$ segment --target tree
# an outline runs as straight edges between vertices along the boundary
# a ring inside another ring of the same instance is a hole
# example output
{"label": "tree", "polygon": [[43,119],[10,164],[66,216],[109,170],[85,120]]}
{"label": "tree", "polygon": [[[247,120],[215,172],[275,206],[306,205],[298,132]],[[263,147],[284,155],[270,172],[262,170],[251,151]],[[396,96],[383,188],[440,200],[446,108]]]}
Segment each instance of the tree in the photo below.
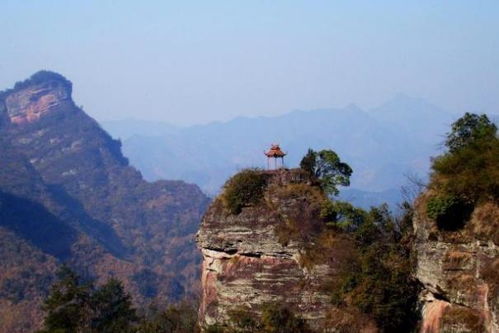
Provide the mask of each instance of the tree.
{"label": "tree", "polygon": [[111,279],[105,284],[96,290],[91,283],[83,283],[80,277],[67,266],[62,266],[57,274],[58,280],[52,287],[51,292],[45,302],[43,308],[47,312],[44,322],[44,328],[37,333],[77,333],[81,332],[120,333],[132,332],[132,328],[138,320],[129,295],[125,292],[121,282],[115,279]]}
{"label": "tree", "polygon": [[499,139],[496,135],[497,128],[486,116],[467,113],[452,125],[452,130],[447,135],[446,144],[450,151],[434,159],[432,167],[433,171],[431,185],[440,195],[456,197],[457,201],[473,205],[482,200],[497,199],[499,195],[499,159]]}
{"label": "tree", "polygon": [[452,124],[451,130],[447,135],[445,143],[449,151],[433,160],[430,187],[433,191],[431,197],[427,200],[426,207],[427,216],[435,220],[439,230],[459,230],[464,226],[471,216],[475,207],[481,203],[489,200],[494,201],[499,198],[499,153],[499,139],[496,134],[497,128],[486,116],[467,113]]}
{"label": "tree", "polygon": [[311,149],[309,149],[307,153],[300,162],[300,167],[304,170],[309,173],[311,177],[319,181],[320,185],[327,194],[335,196],[339,194],[338,186],[350,186],[350,177],[352,173],[351,167],[346,163],[342,162],[337,154],[331,150],[322,150],[318,152]]}
{"label": "tree", "polygon": [[96,290],[92,297],[92,306],[94,310],[94,316],[91,322],[91,326],[96,332],[109,333],[117,333],[128,332],[131,330],[132,326],[138,319],[135,310],[132,306],[131,298],[129,294],[125,292],[122,284],[119,280],[112,278],[105,284]]}
{"label": "tree", "polygon": [[62,266],[57,273],[58,281],[53,286],[50,294],[44,304],[43,308],[47,313],[44,323],[44,328],[40,333],[66,333],[81,332],[86,328],[90,311],[90,298],[91,284],[83,284],[79,276],[66,266]]}
{"label": "tree", "polygon": [[412,211],[409,207],[405,207],[405,213],[410,215],[395,219],[385,204],[378,207],[373,207],[362,215],[364,220],[358,228],[353,231],[354,247],[355,254],[348,263],[339,267],[337,284],[333,293],[333,302],[341,306],[353,306],[374,319],[382,332],[414,332],[418,321],[418,305],[419,283],[413,279],[414,262],[411,257],[412,243],[412,232],[410,228],[404,226],[412,217]]}
{"label": "tree", "polygon": [[471,142],[478,139],[487,138],[494,139],[496,134],[497,128],[488,118],[485,114],[480,115],[469,113],[465,113],[465,115],[452,124],[451,132],[447,133],[445,144],[451,153],[455,152],[469,144]]}
{"label": "tree", "polygon": [[343,201],[334,201],[326,200],[321,207],[320,217],[325,221],[327,226],[339,228],[346,231],[352,231],[356,230],[359,226],[363,224],[366,218],[366,212],[359,208],[355,207],[351,204],[347,202]]}

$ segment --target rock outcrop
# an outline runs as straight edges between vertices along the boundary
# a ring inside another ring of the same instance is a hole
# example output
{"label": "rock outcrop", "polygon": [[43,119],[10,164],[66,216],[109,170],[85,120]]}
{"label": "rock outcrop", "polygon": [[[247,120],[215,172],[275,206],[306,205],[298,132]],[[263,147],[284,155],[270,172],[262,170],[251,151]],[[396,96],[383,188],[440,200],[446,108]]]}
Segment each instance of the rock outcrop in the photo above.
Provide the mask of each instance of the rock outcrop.
{"label": "rock outcrop", "polygon": [[48,72],[42,72],[30,84],[24,87],[20,84],[10,93],[6,94],[5,104],[10,121],[15,124],[29,123],[35,121],[48,114],[74,105],[71,96],[72,84],[59,74]]}
{"label": "rock outcrop", "polygon": [[426,193],[417,201],[414,222],[415,233],[416,237],[415,246],[417,257],[417,277],[425,287],[421,295],[422,306],[422,314],[421,333],[451,332],[499,332],[499,292],[499,206],[495,203],[488,203],[482,204],[475,208],[470,219],[462,230],[454,231],[439,230],[435,221],[428,218],[425,211],[427,201],[431,193]]}
{"label": "rock outcrop", "polygon": [[343,318],[341,313],[331,305],[331,297],[323,286],[336,272],[334,260],[318,262],[311,259],[308,250],[313,238],[320,230],[323,223],[319,218],[320,204],[325,196],[317,187],[311,186],[305,173],[299,169],[261,172],[269,176],[268,184],[262,199],[259,203],[243,208],[239,214],[230,214],[224,206],[223,194],[214,200],[204,217],[196,240],[203,254],[202,275],[202,298],[200,308],[200,324],[204,327],[215,324],[225,324],[231,321],[231,314],[242,309],[257,316],[261,313],[262,306],[268,304],[283,304],[308,322],[311,327],[319,331],[324,331],[333,312],[338,311],[335,316]]}

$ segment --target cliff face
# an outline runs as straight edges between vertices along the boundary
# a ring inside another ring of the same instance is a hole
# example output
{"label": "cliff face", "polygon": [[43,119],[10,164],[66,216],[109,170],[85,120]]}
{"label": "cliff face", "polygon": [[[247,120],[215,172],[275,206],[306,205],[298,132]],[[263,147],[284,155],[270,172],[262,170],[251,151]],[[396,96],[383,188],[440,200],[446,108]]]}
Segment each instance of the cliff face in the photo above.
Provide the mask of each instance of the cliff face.
{"label": "cliff face", "polygon": [[15,124],[29,123],[35,121],[48,114],[69,106],[73,106],[73,102],[71,98],[71,83],[58,75],[54,74],[51,80],[42,80],[35,82],[31,85],[23,89],[17,89],[6,96],[5,100],[5,104],[10,121]]}
{"label": "cliff face", "polygon": [[[160,302],[180,298],[197,290],[199,256],[193,238],[209,199],[196,186],[177,181],[146,182],[121,153],[120,142],[111,138],[96,122],[75,105],[71,97],[72,87],[70,82],[60,75],[52,72],[39,72],[27,80],[16,84],[14,88],[0,93],[0,252],[17,255],[0,263],[3,272],[0,276],[0,322],[12,324],[7,327],[0,325],[0,332],[17,332],[30,331],[39,326],[40,303],[52,280],[55,264],[68,263],[81,273],[100,282],[112,276],[121,279],[139,305],[155,299]],[[24,328],[11,319],[23,304],[20,316],[26,318]],[[30,251],[15,251],[21,242]],[[43,270],[42,261],[51,262],[50,269]]]}
{"label": "cliff face", "polygon": [[[260,203],[243,208],[239,214],[230,214],[224,207],[223,196],[216,198],[202,220],[201,227],[197,235],[197,242],[203,254],[202,275],[202,299],[200,309],[200,321],[202,326],[228,323],[231,319],[231,314],[242,309],[259,316],[263,305],[276,303],[287,306],[296,314],[305,319],[312,328],[321,330],[327,327],[331,316],[341,317],[347,325],[360,325],[352,318],[346,319],[345,314],[331,306],[331,297],[323,286],[335,275],[337,264],[333,258],[319,262],[310,259],[307,241],[311,241],[320,230],[323,223],[319,220],[320,203],[324,198],[324,194],[316,188],[309,185],[307,178],[300,169],[267,172],[269,178],[267,188]],[[359,331],[365,327],[358,327]]]}
{"label": "cliff face", "polygon": [[440,332],[499,332],[499,295],[498,291],[499,281],[499,208],[497,204],[487,203],[476,207],[471,216],[471,220],[460,231],[445,231],[439,230],[435,222],[427,217],[425,212],[426,202],[431,193],[427,193],[417,200],[414,224],[416,237],[415,248],[418,257],[416,275],[425,287],[420,297],[423,305],[422,314],[422,325],[421,332],[427,333]]}

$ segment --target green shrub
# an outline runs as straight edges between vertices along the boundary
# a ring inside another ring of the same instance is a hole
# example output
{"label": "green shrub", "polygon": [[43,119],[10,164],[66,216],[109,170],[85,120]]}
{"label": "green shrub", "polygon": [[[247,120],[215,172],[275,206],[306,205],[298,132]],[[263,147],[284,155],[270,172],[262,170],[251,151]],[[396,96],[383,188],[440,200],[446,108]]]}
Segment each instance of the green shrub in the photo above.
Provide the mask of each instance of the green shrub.
{"label": "green shrub", "polygon": [[474,142],[483,139],[489,140],[495,137],[497,129],[496,125],[490,121],[486,114],[479,115],[466,112],[465,115],[452,124],[451,132],[447,133],[445,144],[450,152],[456,152]]}
{"label": "green shrub", "polygon": [[467,220],[469,220],[474,205],[454,195],[446,195],[442,195],[434,196],[429,199],[426,207],[428,216],[436,221],[439,229],[444,230],[457,230],[463,227]]}
{"label": "green shrub", "polygon": [[464,200],[471,202],[475,202],[486,200],[497,200],[499,197],[499,167],[499,140],[494,137],[484,139],[477,139],[458,150],[454,152],[445,154],[435,159],[432,167],[433,171],[432,184],[439,191],[453,194],[460,197]]}
{"label": "green shrub", "polygon": [[497,134],[497,127],[490,121],[486,115],[479,115],[467,113],[451,125],[451,130],[447,135],[445,143],[448,151],[434,160],[432,166],[433,171],[430,186],[436,193],[435,197],[430,198],[426,208],[428,217],[434,219],[440,229],[455,230],[462,228],[471,215],[473,209],[478,203],[486,201],[494,201],[499,199],[499,141]]}
{"label": "green shrub", "polygon": [[457,200],[455,196],[451,195],[447,195],[443,196],[436,196],[432,197],[428,200],[427,207],[427,215],[432,219],[436,220],[441,217],[446,215],[446,214],[452,206],[456,204]]}
{"label": "green shrub", "polygon": [[263,171],[256,169],[247,169],[238,173],[228,180],[224,187],[223,199],[226,208],[233,214],[239,214],[243,207],[249,206],[258,203],[262,198],[267,185],[267,181],[270,175],[263,172]]}

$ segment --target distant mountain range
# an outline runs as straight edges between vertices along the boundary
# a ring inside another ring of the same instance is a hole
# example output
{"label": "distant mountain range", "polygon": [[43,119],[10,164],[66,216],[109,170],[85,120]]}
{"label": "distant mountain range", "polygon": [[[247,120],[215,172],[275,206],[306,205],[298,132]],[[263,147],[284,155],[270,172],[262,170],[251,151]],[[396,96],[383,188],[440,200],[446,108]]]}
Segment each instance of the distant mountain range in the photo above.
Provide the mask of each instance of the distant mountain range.
{"label": "distant mountain range", "polygon": [[128,165],[128,160],[122,155],[119,142],[113,139],[91,118],[75,105],[71,96],[72,84],[59,74],[42,71],[25,81],[17,83],[14,88],[0,93],[0,258],[0,333],[31,332],[41,325],[41,303],[54,279],[56,268],[65,262],[85,278],[96,279],[98,283],[113,276],[121,280],[137,302],[144,305],[154,300],[159,304],[195,293],[199,280],[200,255],[195,247],[193,237],[209,200],[197,186],[178,181],[145,182],[138,171]]}
{"label": "distant mountain range", "polygon": [[306,111],[294,111],[281,116],[252,118],[240,117],[224,123],[219,122],[182,128],[165,124],[136,120],[109,121],[101,123],[113,136],[122,140],[124,153],[130,158],[131,164],[138,168],[147,180],[166,179],[180,179],[197,184],[209,195],[216,194],[227,178],[239,169],[250,167],[265,167],[265,158],[263,152],[272,143],[279,143],[288,154],[285,161],[288,166],[297,166],[308,148],[319,149],[329,148],[338,152],[342,159],[351,165],[354,171],[351,189],[344,189],[341,196],[364,207],[388,201],[393,204],[401,200],[400,187],[407,183],[406,174],[417,175],[424,179],[427,175],[431,156],[439,152],[450,123],[459,117],[421,99],[408,97],[400,94],[377,108],[365,110],[353,105],[338,109],[325,109]]}

